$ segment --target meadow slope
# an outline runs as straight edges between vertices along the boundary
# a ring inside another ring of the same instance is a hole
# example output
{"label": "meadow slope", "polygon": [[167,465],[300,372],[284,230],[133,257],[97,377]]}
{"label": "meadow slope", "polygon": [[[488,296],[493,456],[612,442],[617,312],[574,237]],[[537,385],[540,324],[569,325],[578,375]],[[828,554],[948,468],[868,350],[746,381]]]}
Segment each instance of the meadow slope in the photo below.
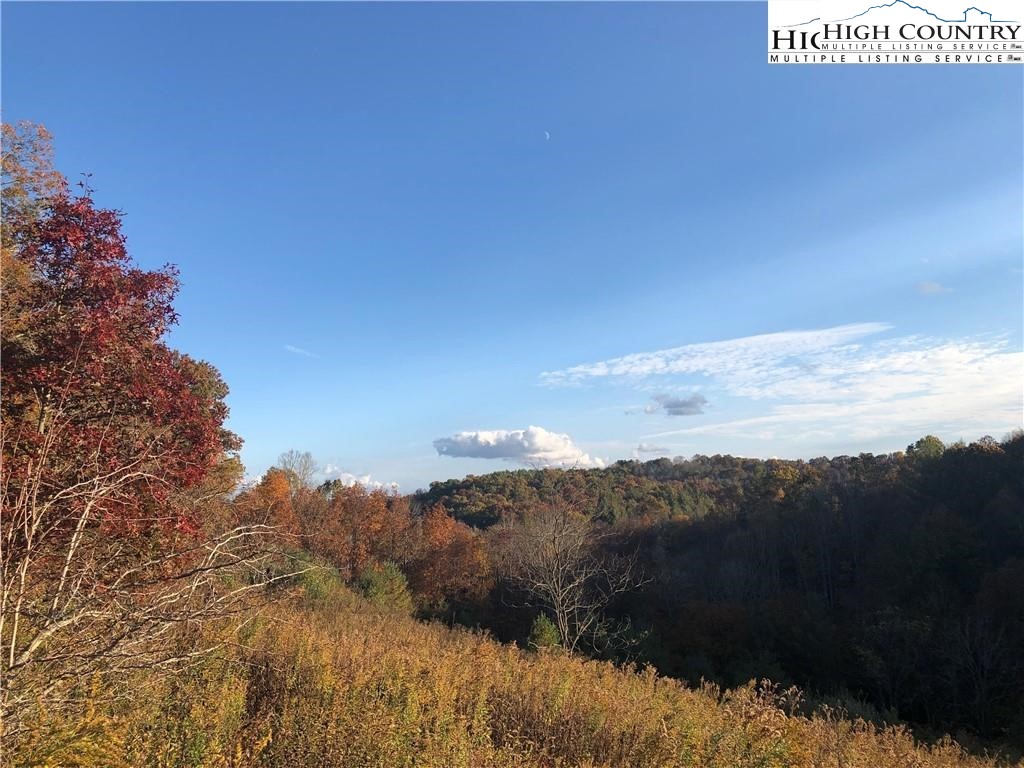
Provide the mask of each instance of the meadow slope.
{"label": "meadow slope", "polygon": [[[401,613],[370,606],[326,569],[311,575],[238,632],[226,633],[218,652],[185,672],[164,676],[153,670],[138,673],[123,700],[87,699],[76,721],[40,722],[39,737],[24,744],[13,762],[18,765],[162,767],[322,766],[326,768],[450,768],[596,766],[739,768],[841,768],[992,766],[996,761],[968,755],[950,739],[931,746],[918,745],[904,728],[879,728],[823,711],[809,717],[793,714],[794,695],[755,683],[727,692],[711,686],[694,689],[645,669],[632,670],[552,652],[535,653],[495,642],[484,634],[418,622]],[[92,690],[110,692],[97,683]]]}

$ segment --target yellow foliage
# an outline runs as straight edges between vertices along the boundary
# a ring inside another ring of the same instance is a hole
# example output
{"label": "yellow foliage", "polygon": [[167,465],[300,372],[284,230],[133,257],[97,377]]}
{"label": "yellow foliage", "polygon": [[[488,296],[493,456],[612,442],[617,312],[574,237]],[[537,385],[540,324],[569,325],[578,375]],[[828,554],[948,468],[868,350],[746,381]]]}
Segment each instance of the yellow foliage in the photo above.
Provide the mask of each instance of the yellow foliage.
{"label": "yellow foliage", "polygon": [[325,768],[522,768],[587,767],[816,768],[820,766],[934,768],[993,766],[995,762],[966,755],[952,740],[922,747],[902,728],[880,730],[864,722],[844,720],[827,711],[811,718],[786,714],[784,698],[770,686],[752,684],[726,693],[710,685],[696,690],[657,675],[652,669],[630,670],[560,654],[530,654],[496,643],[479,633],[419,623],[405,617],[375,612],[350,596],[327,603],[302,601],[276,606],[256,626],[246,643],[183,674],[149,683],[146,696],[131,704],[98,709],[78,724],[64,724],[64,739],[46,759],[25,765],[90,767],[128,765],[140,768],[227,768],[313,766]]}

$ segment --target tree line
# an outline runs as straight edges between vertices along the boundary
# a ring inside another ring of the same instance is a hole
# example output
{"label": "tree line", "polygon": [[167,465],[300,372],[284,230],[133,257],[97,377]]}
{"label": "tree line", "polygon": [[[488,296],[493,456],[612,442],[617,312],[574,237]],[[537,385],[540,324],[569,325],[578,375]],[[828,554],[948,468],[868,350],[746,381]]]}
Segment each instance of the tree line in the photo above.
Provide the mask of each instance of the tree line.
{"label": "tree line", "polygon": [[[792,683],[868,716],[909,721],[936,729],[1024,744],[1024,435],[1018,431],[999,441],[989,438],[947,446],[931,435],[898,453],[800,461],[760,460],[722,456],[620,462],[606,469],[509,471],[437,483],[413,496],[416,504],[445,506],[456,518],[492,528],[547,505],[568,503],[591,516],[606,557],[630,556],[644,583],[609,603],[609,619],[629,622],[634,640],[620,657],[652,662],[663,673],[696,682],[703,678],[731,686],[762,676],[784,684]],[[529,624],[505,609],[500,593],[511,586],[499,578],[489,603],[472,605],[471,618],[507,639],[525,638]]]}
{"label": "tree line", "polygon": [[1024,434],[1016,432],[999,441],[990,438],[947,446],[929,435],[898,453],[789,461],[716,456],[620,462],[606,469],[508,471],[441,482],[409,496],[328,482],[314,488],[289,466],[314,466],[310,455],[291,451],[234,505],[274,514],[237,522],[264,522],[293,537],[299,547],[334,565],[347,581],[419,616],[482,628],[525,647],[555,646],[593,657],[654,665],[660,672],[697,684],[705,680],[732,687],[757,678],[802,687],[812,701],[837,706],[870,720],[911,722],[929,733],[957,732],[963,740],[1024,745]]}

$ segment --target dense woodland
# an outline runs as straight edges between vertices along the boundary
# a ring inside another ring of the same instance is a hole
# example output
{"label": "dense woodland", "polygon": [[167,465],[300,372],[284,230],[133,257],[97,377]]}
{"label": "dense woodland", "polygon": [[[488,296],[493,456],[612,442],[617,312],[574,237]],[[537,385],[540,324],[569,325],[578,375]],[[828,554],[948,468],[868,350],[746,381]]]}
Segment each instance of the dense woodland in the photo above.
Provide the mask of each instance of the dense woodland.
{"label": "dense woodland", "polygon": [[[604,546],[634,553],[647,579],[640,589],[610,606],[617,617],[631,619],[637,643],[625,650],[667,674],[696,682],[703,678],[732,686],[760,676],[840,700],[855,710],[925,724],[941,731],[963,729],[988,738],[1024,740],[1024,435],[1018,432],[1000,443],[989,438],[946,447],[934,437],[923,438],[901,453],[813,460],[808,462],[764,461],[723,456],[619,463],[608,469],[573,471],[552,470],[504,472],[435,484],[415,497],[425,507],[441,503],[458,519],[485,527],[555,499],[571,499],[615,533]],[[474,607],[473,617],[506,638],[521,638],[524,627],[511,625],[499,599]]]}
{"label": "dense woodland", "polygon": [[[719,457],[620,463],[606,470],[503,472],[441,483],[409,496],[334,482],[320,484],[312,456],[290,450],[254,484],[241,488],[240,438],[225,429],[227,387],[214,367],[166,346],[178,278],[172,266],[146,272],[130,259],[117,212],[101,209],[53,169],[49,135],[40,126],[4,126],[0,595],[0,763],[23,766],[722,766],[981,766],[1008,762],[1024,740],[1024,437],[948,447],[929,436],[899,454],[790,463]],[[1007,750],[999,757],[978,756],[985,747]],[[943,734],[963,740],[974,757]]]}

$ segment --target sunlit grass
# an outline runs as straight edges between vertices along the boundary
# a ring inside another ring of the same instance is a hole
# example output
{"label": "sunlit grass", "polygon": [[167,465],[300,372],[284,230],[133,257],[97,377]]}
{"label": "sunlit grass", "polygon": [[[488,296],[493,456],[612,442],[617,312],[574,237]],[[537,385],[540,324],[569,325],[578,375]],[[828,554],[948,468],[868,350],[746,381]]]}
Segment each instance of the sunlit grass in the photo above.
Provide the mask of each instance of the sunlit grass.
{"label": "sunlit grass", "polygon": [[84,707],[80,724],[40,724],[48,735],[27,746],[17,764],[58,766],[278,766],[468,768],[508,766],[656,766],[858,768],[994,765],[992,761],[968,756],[952,742],[920,747],[903,728],[882,729],[827,714],[804,717],[786,714],[787,697],[762,684],[724,692],[710,685],[696,690],[647,670],[624,670],[604,662],[579,660],[555,650],[536,654],[496,643],[480,633],[420,623],[390,611],[372,608],[330,576],[308,577],[292,599],[275,606],[247,627],[240,645],[226,646],[220,656],[181,675],[163,678],[140,674],[136,696],[122,704]]}

